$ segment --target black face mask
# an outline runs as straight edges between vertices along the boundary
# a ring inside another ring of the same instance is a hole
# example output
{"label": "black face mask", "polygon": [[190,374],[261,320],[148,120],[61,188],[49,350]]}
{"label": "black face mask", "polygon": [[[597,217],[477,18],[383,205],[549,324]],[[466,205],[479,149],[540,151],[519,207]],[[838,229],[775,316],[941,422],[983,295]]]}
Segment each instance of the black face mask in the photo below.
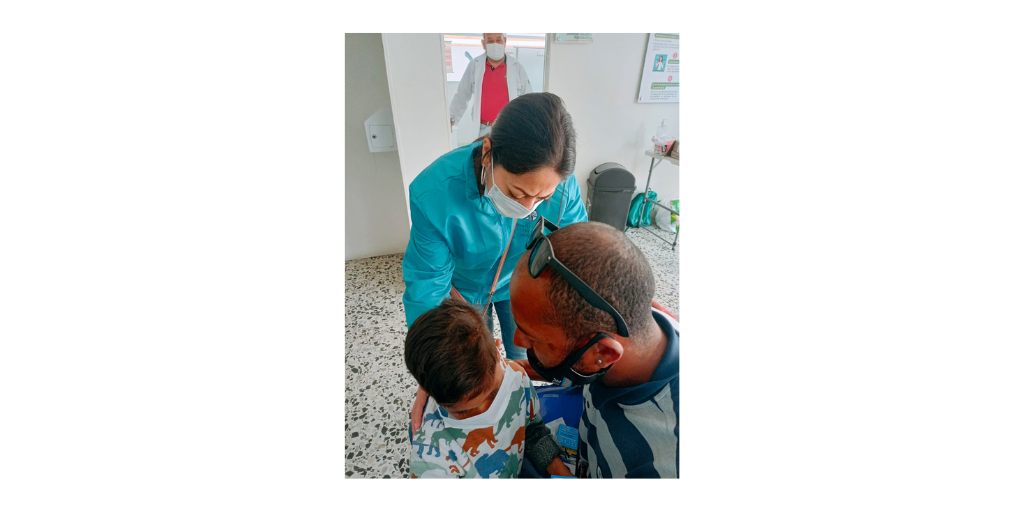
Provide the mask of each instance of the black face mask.
{"label": "black face mask", "polygon": [[567,377],[575,386],[580,386],[594,382],[603,376],[614,365],[612,364],[592,374],[586,375],[580,374],[571,368],[583,355],[586,351],[601,339],[605,338],[614,339],[610,336],[599,332],[584,346],[570,354],[558,365],[552,368],[545,368],[535,356],[533,349],[527,350],[527,358],[533,370],[547,381],[558,382]]}

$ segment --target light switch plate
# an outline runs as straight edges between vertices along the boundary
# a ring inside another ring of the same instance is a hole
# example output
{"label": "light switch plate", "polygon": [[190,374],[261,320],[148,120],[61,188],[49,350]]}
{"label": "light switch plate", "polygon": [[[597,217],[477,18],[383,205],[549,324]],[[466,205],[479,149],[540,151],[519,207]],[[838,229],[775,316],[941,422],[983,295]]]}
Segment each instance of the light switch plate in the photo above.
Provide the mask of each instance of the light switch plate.
{"label": "light switch plate", "polygon": [[364,127],[369,151],[373,153],[393,151],[397,151],[397,147],[393,117],[390,108],[384,108],[379,110],[364,121]]}
{"label": "light switch plate", "polygon": [[379,149],[389,149],[394,148],[394,136],[392,127],[385,125],[370,125],[370,144],[372,148]]}

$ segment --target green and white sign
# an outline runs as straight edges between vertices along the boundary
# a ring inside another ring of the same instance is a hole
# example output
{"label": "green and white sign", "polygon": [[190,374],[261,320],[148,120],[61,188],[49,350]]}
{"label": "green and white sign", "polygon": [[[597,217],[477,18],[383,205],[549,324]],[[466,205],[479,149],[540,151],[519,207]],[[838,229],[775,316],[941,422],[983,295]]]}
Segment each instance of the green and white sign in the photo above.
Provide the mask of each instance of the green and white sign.
{"label": "green and white sign", "polygon": [[593,43],[593,33],[556,33],[554,39],[554,43],[569,44],[584,44]]}
{"label": "green and white sign", "polygon": [[640,88],[637,99],[637,103],[650,103],[679,102],[680,61],[679,56],[679,34],[665,33],[650,33],[642,73]]}

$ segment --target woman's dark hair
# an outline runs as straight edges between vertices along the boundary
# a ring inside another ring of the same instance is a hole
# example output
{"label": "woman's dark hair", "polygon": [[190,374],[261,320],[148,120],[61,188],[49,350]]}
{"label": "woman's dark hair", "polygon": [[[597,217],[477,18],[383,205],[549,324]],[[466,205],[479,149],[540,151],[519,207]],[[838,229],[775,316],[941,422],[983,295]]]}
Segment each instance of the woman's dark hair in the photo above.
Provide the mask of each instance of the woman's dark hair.
{"label": "woman's dark hair", "polygon": [[439,306],[422,314],[414,321],[407,334],[405,342],[405,361],[407,368],[420,385],[440,406],[449,406],[474,395],[493,378],[499,355],[495,342],[481,313],[466,302],[454,299],[445,299]]}
{"label": "woman's dark hair", "polygon": [[[510,173],[520,175],[536,171],[540,167],[553,166],[563,180],[569,177],[574,171],[576,156],[576,135],[571,118],[561,98],[552,93],[540,92],[517,97],[501,109],[489,135],[477,139],[489,138],[491,142],[491,154],[495,164],[500,164]],[[478,184],[482,174],[482,145],[472,151]],[[483,195],[483,185],[478,185],[478,189]]]}

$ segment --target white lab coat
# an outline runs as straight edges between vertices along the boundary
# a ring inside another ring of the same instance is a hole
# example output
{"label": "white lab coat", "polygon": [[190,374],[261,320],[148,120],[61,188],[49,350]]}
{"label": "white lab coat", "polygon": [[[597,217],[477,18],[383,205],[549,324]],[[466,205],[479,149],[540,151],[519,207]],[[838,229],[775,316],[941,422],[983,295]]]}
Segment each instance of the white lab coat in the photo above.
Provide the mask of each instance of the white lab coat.
{"label": "white lab coat", "polygon": [[[480,125],[481,96],[482,82],[485,66],[489,65],[486,60],[486,53],[474,58],[462,78],[450,108],[450,114],[456,125],[465,113],[471,94],[473,98],[473,113],[474,125]],[[533,92],[524,68],[513,57],[506,55],[506,76],[510,101],[522,95]]]}

